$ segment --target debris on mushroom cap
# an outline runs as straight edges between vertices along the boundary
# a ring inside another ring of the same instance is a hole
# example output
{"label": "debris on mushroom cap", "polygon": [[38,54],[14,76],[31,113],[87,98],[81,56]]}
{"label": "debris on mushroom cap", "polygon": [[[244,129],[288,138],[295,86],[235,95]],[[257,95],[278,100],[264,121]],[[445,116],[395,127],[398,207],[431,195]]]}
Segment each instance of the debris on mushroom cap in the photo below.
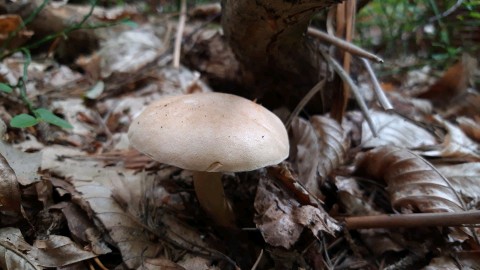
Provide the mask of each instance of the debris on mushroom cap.
{"label": "debris on mushroom cap", "polygon": [[244,98],[233,95],[213,92],[167,97],[150,104],[132,123],[127,134],[131,145],[143,153],[160,162],[195,171],[228,172],[249,171],[270,165],[277,164],[285,159],[289,153],[289,144],[287,132],[284,125],[278,117],[262,106]]}

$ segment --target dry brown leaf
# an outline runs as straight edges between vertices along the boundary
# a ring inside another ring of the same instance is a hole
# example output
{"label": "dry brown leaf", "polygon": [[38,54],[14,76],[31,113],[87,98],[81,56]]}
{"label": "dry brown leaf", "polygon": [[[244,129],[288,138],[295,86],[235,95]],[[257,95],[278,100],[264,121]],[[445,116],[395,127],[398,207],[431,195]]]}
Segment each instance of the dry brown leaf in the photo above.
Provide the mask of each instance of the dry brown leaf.
{"label": "dry brown leaf", "polygon": [[376,215],[381,213],[375,209],[371,201],[366,198],[363,193],[359,187],[355,178],[349,177],[335,176],[335,184],[338,190],[337,195],[340,203],[343,209],[347,215]]}
{"label": "dry brown leaf", "polygon": [[39,265],[46,267],[59,267],[86,260],[96,257],[96,255],[90,251],[87,251],[73,242],[70,238],[58,235],[49,235],[47,240],[36,240],[33,247],[29,252],[29,255],[37,260]]}
{"label": "dry brown leaf", "polygon": [[480,269],[480,251],[471,251],[469,252],[457,252],[451,255],[445,255],[434,258],[430,261],[429,265],[423,268],[423,270],[457,270],[455,269],[462,270],[473,270]]}
{"label": "dry brown leaf", "polygon": [[454,159],[457,161],[480,161],[480,149],[479,145],[466,136],[461,129],[436,115],[435,120],[439,123],[443,125],[447,130],[443,143],[439,147],[439,149],[427,151],[422,153],[422,155],[430,157],[440,157]]}
{"label": "dry brown leaf", "polygon": [[15,173],[5,158],[0,153],[0,210],[5,211],[12,211],[17,213],[21,213],[21,196],[18,182]]}
{"label": "dry brown leaf", "polygon": [[17,269],[30,270],[37,270],[42,269],[33,258],[32,259],[29,255],[22,252],[27,251],[33,249],[24,239],[19,229],[15,228],[0,228],[0,269],[11,270]]}
{"label": "dry brown leaf", "polygon": [[306,187],[308,191],[318,196],[320,192],[319,186],[331,172],[343,162],[347,146],[347,140],[342,127],[334,120],[330,118],[321,116],[314,116],[310,118],[310,122],[300,118],[296,118],[292,123],[291,136],[291,150],[290,159],[299,175],[300,182]]}
{"label": "dry brown leaf", "polygon": [[339,225],[322,208],[318,208],[308,205],[301,205],[294,199],[289,196],[287,192],[281,189],[274,184],[275,180],[264,176],[260,178],[260,180],[254,204],[257,214],[254,221],[268,244],[279,247],[290,248],[298,239],[304,228],[309,228],[315,237],[321,232],[333,234],[340,229]]}
{"label": "dry brown leaf", "polygon": [[357,164],[357,169],[360,174],[369,176],[378,179],[382,179],[386,182],[392,206],[396,209],[402,212],[456,212],[463,211],[463,204],[457,196],[450,184],[447,181],[439,172],[435,171],[433,165],[408,150],[390,146],[385,146],[374,149],[367,152],[360,158]]}
{"label": "dry brown leaf", "polygon": [[455,120],[459,123],[459,126],[465,133],[467,135],[472,139],[473,139],[478,142],[480,142],[480,123],[476,122],[470,118],[466,117],[459,117]]}
{"label": "dry brown leaf", "polygon": [[467,90],[469,83],[475,72],[477,64],[477,59],[465,53],[462,57],[462,59],[448,69],[438,81],[431,86],[427,91],[417,96],[420,98],[430,99],[434,104],[442,106],[450,103],[456,97],[462,94]]}
{"label": "dry brown leaf", "polygon": [[145,259],[141,266],[138,267],[137,270],[155,270],[159,269],[166,270],[186,270],[186,269],[171,261],[165,258],[154,258],[150,259]]}
{"label": "dry brown leaf", "polygon": [[417,148],[423,146],[436,145],[437,143],[435,137],[427,131],[420,127],[395,114],[389,114],[377,111],[370,111],[372,120],[377,130],[378,137],[374,137],[365,121],[362,125],[362,146],[367,148],[387,145],[391,145],[408,148]]}
{"label": "dry brown leaf", "polygon": [[60,209],[65,217],[71,235],[76,242],[85,243],[89,243],[89,250],[98,255],[110,253],[111,250],[104,241],[101,233],[80,207],[70,202],[62,202],[49,208],[51,210],[56,209]]}

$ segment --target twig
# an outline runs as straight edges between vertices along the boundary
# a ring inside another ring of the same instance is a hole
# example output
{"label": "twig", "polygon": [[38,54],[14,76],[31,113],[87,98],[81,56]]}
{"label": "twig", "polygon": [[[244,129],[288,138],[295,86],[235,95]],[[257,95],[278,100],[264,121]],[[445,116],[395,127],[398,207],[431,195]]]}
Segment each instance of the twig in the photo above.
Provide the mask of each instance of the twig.
{"label": "twig", "polygon": [[182,0],[181,2],[181,6],[179,20],[178,25],[175,42],[174,48],[173,59],[173,67],[177,69],[180,67],[180,60],[181,46],[184,29],[186,18],[186,0]]}
{"label": "twig", "polygon": [[294,118],[298,116],[300,112],[306,105],[319,91],[323,89],[326,81],[325,77],[324,79],[320,81],[312,88],[309,91],[302,99],[298,104],[290,115],[285,125],[287,130],[289,129]]}
{"label": "twig", "polygon": [[312,36],[332,44],[342,49],[360,57],[369,59],[376,62],[381,63],[385,61],[377,56],[351,43],[345,41],[341,39],[318,30],[312,27],[309,27],[307,33]]}
{"label": "twig", "polygon": [[383,215],[368,216],[346,217],[343,220],[347,229],[387,228],[396,228],[403,227],[403,228],[416,227],[449,226],[450,227],[480,224],[480,210],[473,210],[475,211],[470,211],[447,213],[423,213],[405,214]]}
{"label": "twig", "polygon": [[365,58],[361,58],[362,61],[370,77],[371,81],[372,82],[374,91],[378,101],[385,111],[393,110],[393,107],[383,91],[372,68],[371,67],[370,63]]}
{"label": "twig", "polygon": [[462,5],[463,1],[464,0],[456,0],[458,1],[447,10],[442,13],[428,19],[428,22],[431,23],[435,21],[437,21],[445,17],[446,17],[452,13]]}
{"label": "twig", "polygon": [[256,270],[257,267],[263,256],[264,251],[265,250],[261,249],[260,253],[257,259],[251,269],[252,270]]}
{"label": "twig", "polygon": [[374,137],[377,137],[377,132],[371,117],[368,110],[367,106],[361,95],[359,90],[353,81],[338,63],[327,53],[323,50],[320,50],[320,52],[324,58],[340,77],[344,82],[348,84],[363,114]]}

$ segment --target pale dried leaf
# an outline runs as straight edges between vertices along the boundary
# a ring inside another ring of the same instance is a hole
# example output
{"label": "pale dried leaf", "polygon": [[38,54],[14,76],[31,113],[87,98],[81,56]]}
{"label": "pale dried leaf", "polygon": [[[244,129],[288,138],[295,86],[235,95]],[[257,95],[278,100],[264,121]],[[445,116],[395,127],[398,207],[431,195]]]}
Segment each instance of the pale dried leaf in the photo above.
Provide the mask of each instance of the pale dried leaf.
{"label": "pale dried leaf", "polygon": [[333,170],[343,163],[346,151],[348,146],[348,142],[342,127],[334,120],[330,118],[321,116],[311,116],[310,121],[316,132],[319,139],[320,149],[320,162],[318,166],[318,173],[323,181]]}
{"label": "pale dried leaf", "polygon": [[29,255],[37,260],[39,264],[44,267],[59,267],[86,260],[96,257],[96,255],[90,251],[86,251],[75,243],[68,237],[57,235],[49,235],[47,240],[35,240],[34,247],[29,253]]}
{"label": "pale dried leaf", "polygon": [[185,268],[180,266],[172,261],[165,258],[147,258],[141,263],[143,264],[136,269],[139,270],[155,270],[159,269],[166,270],[185,270]]}
{"label": "pale dried leaf", "polygon": [[434,150],[423,152],[422,155],[430,157],[440,157],[449,158],[462,161],[464,160],[469,161],[480,161],[480,148],[478,144],[473,141],[467,136],[464,133],[461,129],[445,120],[441,119],[439,116],[435,116],[436,121],[443,125],[447,129],[447,133],[442,144],[440,146],[440,150]]}
{"label": "pale dried leaf", "polygon": [[433,145],[437,144],[435,137],[427,131],[417,125],[414,124],[395,114],[389,114],[377,111],[370,111],[372,120],[377,130],[378,137],[374,137],[365,121],[362,125],[362,146],[367,148],[380,146],[391,145],[409,148],[417,148],[423,146]]}
{"label": "pale dried leaf", "polygon": [[480,202],[480,163],[468,163],[452,165],[446,165],[438,166],[438,170],[446,177],[447,177],[452,185],[459,194],[471,205],[475,205]]}
{"label": "pale dried leaf", "polygon": [[29,185],[36,182],[40,181],[40,178],[37,172],[39,168],[42,157],[42,152],[30,153],[26,153],[18,150],[12,146],[0,141],[0,154],[3,155],[8,162],[15,173],[18,181],[22,185]]}
{"label": "pale dried leaf", "polygon": [[433,169],[433,165],[408,150],[400,148],[386,146],[374,149],[367,152],[362,156],[357,164],[357,170],[363,174],[378,179],[382,179],[386,182],[392,206],[396,209],[405,212],[458,212],[464,210],[461,202],[457,195],[442,175]]}
{"label": "pale dried leaf", "polygon": [[101,63],[102,73],[102,77],[105,78],[109,76],[113,73],[134,73],[147,64],[155,60],[165,49],[165,48],[162,42],[155,34],[153,28],[138,28],[129,31],[125,31],[105,42],[99,52],[102,58]]}
{"label": "pale dried leaf", "polygon": [[32,247],[27,243],[26,243],[19,229],[15,228],[0,228],[0,269],[9,270],[23,269],[26,270],[37,270],[42,269],[33,258],[30,257],[26,254],[22,253],[22,251],[29,251]]}
{"label": "pale dried leaf", "polygon": [[268,244],[279,247],[290,248],[298,239],[304,228],[309,228],[316,237],[321,232],[333,234],[340,228],[336,221],[329,216],[322,208],[318,208],[308,205],[301,205],[295,200],[290,197],[287,192],[281,189],[274,184],[274,180],[266,177],[261,177],[260,179],[254,204],[257,214],[254,221]]}
{"label": "pale dried leaf", "polygon": [[0,211],[12,211],[17,213],[21,213],[21,196],[18,182],[15,173],[5,158],[0,153]]}
{"label": "pale dried leaf", "polygon": [[182,260],[178,262],[178,264],[187,270],[219,270],[219,268],[215,266],[212,266],[210,262],[207,259],[196,256],[192,256],[186,255]]}
{"label": "pale dried leaf", "polygon": [[[117,167],[104,167],[97,161],[93,159],[88,159],[82,152],[65,147],[55,146],[44,149],[44,158],[42,162],[42,170],[49,170],[57,175],[65,177],[69,179],[78,195],[77,199],[83,202],[82,208],[93,215],[98,222],[108,231],[110,237],[121,253],[125,264],[130,268],[138,268],[142,263],[142,261],[148,258],[157,258],[162,248],[158,242],[151,242],[147,234],[141,224],[118,203],[112,196],[112,191],[114,186],[112,182],[127,178],[130,183],[135,181],[138,185],[137,189],[132,187],[132,191],[141,191],[141,174],[135,176],[132,171],[128,171]],[[62,156],[62,160],[58,160],[57,156]]]}
{"label": "pale dried leaf", "polygon": [[291,126],[290,151],[290,160],[299,177],[299,181],[311,192],[315,194],[319,192],[317,172],[317,168],[320,161],[320,147],[317,136],[313,127],[309,122],[301,118],[295,118],[292,122]]}
{"label": "pale dried leaf", "polygon": [[299,175],[300,182],[311,192],[316,195],[320,194],[319,186],[331,172],[343,162],[347,146],[347,140],[342,128],[336,121],[330,118],[321,116],[312,116],[309,122],[300,118],[296,118],[292,123],[291,144],[291,161]]}

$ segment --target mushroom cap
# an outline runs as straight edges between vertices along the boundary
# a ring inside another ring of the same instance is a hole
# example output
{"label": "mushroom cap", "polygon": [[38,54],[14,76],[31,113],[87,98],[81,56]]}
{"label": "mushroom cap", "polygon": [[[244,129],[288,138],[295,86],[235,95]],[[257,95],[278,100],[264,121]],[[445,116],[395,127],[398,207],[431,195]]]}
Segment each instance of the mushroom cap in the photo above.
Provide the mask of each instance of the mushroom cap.
{"label": "mushroom cap", "polygon": [[150,104],[132,123],[128,132],[130,144],[141,152],[162,163],[173,165],[187,170],[217,172],[234,172],[254,170],[269,165],[277,164],[286,159],[289,153],[289,146],[288,135],[284,125],[278,117],[262,106],[244,98],[230,94],[211,92],[167,97]]}

